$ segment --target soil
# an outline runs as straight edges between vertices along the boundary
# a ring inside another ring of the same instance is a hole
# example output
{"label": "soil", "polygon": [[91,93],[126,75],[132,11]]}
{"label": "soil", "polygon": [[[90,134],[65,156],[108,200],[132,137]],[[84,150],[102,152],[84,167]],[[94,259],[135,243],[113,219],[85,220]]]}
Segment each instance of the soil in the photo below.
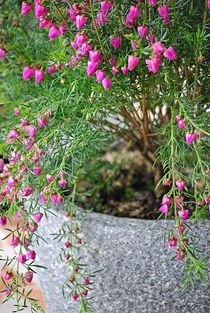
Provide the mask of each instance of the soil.
{"label": "soil", "polygon": [[139,151],[130,149],[123,141],[121,141],[111,145],[101,158],[99,169],[96,160],[91,162],[88,166],[92,169],[96,167],[95,176],[92,170],[80,181],[79,188],[81,195],[79,205],[83,207],[94,211],[117,216],[126,217],[148,219],[156,219],[160,214],[158,209],[160,205],[162,196],[163,193],[158,195],[155,192],[155,172],[151,165],[146,162]]}

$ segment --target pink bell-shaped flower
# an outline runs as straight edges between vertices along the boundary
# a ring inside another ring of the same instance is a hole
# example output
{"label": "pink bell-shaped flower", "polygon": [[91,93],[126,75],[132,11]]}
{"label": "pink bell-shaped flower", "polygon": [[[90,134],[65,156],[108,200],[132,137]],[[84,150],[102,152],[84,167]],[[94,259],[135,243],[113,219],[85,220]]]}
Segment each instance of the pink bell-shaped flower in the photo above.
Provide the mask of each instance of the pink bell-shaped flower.
{"label": "pink bell-shaped flower", "polygon": [[144,39],[146,35],[149,30],[148,26],[142,25],[144,26],[141,26],[137,28],[139,36],[143,39],[143,37]]}
{"label": "pink bell-shaped flower", "polygon": [[35,75],[35,69],[32,67],[27,66],[25,67],[24,68],[22,74],[22,79],[27,81],[28,80]]}
{"label": "pink bell-shaped flower", "polygon": [[79,31],[81,28],[83,28],[84,25],[88,22],[88,18],[83,15],[77,15],[76,18],[76,26]]}
{"label": "pink bell-shaped flower", "polygon": [[41,69],[36,69],[35,72],[35,81],[37,84],[41,83],[44,79],[44,71]]}
{"label": "pink bell-shaped flower", "polygon": [[169,47],[168,50],[167,48],[163,54],[165,58],[172,60],[177,60],[177,55],[175,49],[173,47]]}
{"label": "pink bell-shaped flower", "polygon": [[105,77],[106,75],[106,71],[102,70],[98,70],[95,72],[96,76],[96,82],[98,82],[98,83],[102,81]]}
{"label": "pink bell-shaped flower", "polygon": [[27,14],[31,11],[32,11],[33,7],[29,4],[27,2],[23,1],[22,3],[21,12],[22,17],[23,16]]}
{"label": "pink bell-shaped flower", "polygon": [[196,138],[196,137],[195,133],[191,133],[187,132],[185,136],[186,143],[188,144],[192,144]]}
{"label": "pink bell-shaped flower", "polygon": [[135,69],[138,64],[140,60],[140,58],[136,56],[132,55],[131,54],[128,58],[128,70],[132,71],[133,70]]}
{"label": "pink bell-shaped flower", "polygon": [[109,90],[111,88],[112,82],[110,78],[107,77],[102,80],[102,84],[104,88],[104,89]]}
{"label": "pink bell-shaped flower", "polygon": [[54,27],[56,26],[51,26],[49,31],[48,38],[51,40],[61,35],[61,34],[58,28]]}
{"label": "pink bell-shaped flower", "polygon": [[120,47],[121,41],[121,37],[120,36],[116,37],[113,35],[111,35],[110,38],[110,43],[113,47],[114,49],[118,49]]}

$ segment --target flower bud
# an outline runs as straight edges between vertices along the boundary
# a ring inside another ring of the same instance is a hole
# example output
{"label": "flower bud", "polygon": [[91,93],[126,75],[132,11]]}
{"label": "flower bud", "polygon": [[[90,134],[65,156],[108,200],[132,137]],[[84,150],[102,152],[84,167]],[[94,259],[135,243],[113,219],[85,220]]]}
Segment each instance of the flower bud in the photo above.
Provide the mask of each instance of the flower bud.
{"label": "flower bud", "polygon": [[29,283],[31,283],[33,279],[33,272],[26,272],[24,275],[24,279]]}

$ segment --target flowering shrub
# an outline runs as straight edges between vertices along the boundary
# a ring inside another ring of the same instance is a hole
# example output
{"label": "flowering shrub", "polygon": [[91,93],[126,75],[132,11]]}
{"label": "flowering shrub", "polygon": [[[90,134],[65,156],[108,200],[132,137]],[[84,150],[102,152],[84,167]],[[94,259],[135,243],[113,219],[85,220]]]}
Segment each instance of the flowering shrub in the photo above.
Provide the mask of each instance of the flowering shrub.
{"label": "flowering shrub", "polygon": [[[161,0],[129,1],[37,1],[21,2],[20,15],[14,19],[6,16],[11,4],[5,5],[5,14],[2,18],[5,31],[2,35],[0,53],[2,64],[3,91],[11,103],[16,102],[15,122],[6,136],[6,144],[1,145],[0,174],[1,226],[7,227],[9,216],[17,214],[19,221],[15,230],[8,230],[8,234],[15,249],[13,259],[5,259],[5,266],[12,265],[13,271],[5,271],[2,275],[6,300],[18,296],[18,309],[29,303],[35,313],[41,310],[37,302],[25,292],[25,285],[33,280],[36,255],[33,245],[39,238],[38,225],[53,205],[62,205],[67,211],[67,221],[56,237],[64,242],[63,258],[72,273],[64,284],[64,291],[75,300],[80,299],[82,312],[92,312],[88,297],[94,273],[88,273],[80,263],[77,253],[82,243],[80,228],[80,215],[76,210],[77,183],[86,161],[95,156],[97,152],[107,141],[107,134],[122,137],[140,150],[146,161],[155,166],[157,191],[164,185],[167,191],[164,195],[159,210],[165,218],[174,216],[175,225],[166,238],[168,246],[174,248],[174,257],[185,262],[184,288],[196,279],[207,280],[207,265],[205,259],[199,255],[187,222],[189,218],[208,217],[210,211],[208,142],[209,72],[209,16],[210,2]],[[24,265],[25,273],[20,273],[20,264]],[[25,41],[18,41],[20,32]]]}

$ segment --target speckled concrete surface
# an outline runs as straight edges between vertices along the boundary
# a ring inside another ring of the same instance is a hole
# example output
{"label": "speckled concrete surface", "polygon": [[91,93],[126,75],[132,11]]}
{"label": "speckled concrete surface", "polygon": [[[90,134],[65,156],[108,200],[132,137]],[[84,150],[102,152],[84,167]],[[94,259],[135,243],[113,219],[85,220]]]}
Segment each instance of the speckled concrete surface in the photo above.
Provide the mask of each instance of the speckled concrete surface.
{"label": "speckled concrete surface", "polygon": [[[182,264],[171,260],[171,254],[168,248],[165,246],[161,237],[165,231],[167,231],[174,222],[140,220],[114,217],[91,213],[83,226],[85,236],[88,242],[88,246],[85,255],[85,259],[92,270],[103,269],[103,271],[97,274],[97,278],[94,289],[93,313],[210,313],[210,287],[205,288],[200,285],[184,293],[179,292],[181,272]],[[67,303],[63,301],[60,289],[66,274],[63,265],[57,258],[59,245],[51,240],[48,247],[44,244],[41,245],[38,252],[42,264],[48,264],[48,271],[44,274],[40,273],[40,278],[48,305],[49,313],[75,313],[79,312],[75,304]],[[201,234],[200,242],[206,254],[210,257],[210,221],[205,221],[193,226],[195,232]],[[41,231],[47,235],[56,231],[62,222],[62,217],[60,214],[58,217],[50,216],[47,224],[43,221],[41,225]]]}

